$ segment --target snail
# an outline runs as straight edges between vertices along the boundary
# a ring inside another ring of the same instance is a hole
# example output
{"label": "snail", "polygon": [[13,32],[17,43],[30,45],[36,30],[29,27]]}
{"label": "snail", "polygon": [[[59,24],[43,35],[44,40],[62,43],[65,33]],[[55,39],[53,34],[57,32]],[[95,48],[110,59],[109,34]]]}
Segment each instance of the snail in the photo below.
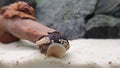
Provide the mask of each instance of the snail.
{"label": "snail", "polygon": [[66,54],[65,53],[70,47],[68,40],[63,37],[61,36],[63,35],[58,34],[60,33],[54,32],[50,34],[46,37],[44,37],[35,43],[39,46],[40,50],[41,48],[41,53],[42,53],[48,56],[48,57],[52,56],[61,58],[62,57]]}

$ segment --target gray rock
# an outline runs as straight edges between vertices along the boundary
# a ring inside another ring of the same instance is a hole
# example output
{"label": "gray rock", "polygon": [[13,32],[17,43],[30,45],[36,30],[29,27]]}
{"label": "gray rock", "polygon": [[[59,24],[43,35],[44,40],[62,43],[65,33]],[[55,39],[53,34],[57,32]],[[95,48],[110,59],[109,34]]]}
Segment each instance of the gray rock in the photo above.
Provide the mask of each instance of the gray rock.
{"label": "gray rock", "polygon": [[81,38],[83,37],[85,32],[85,28],[84,17],[88,14],[94,11],[94,7],[97,1],[98,0],[40,0],[42,1],[38,4],[36,9],[37,13],[36,18],[37,16],[38,21],[49,27],[53,28],[59,31],[66,37],[69,39],[74,39]]}
{"label": "gray rock", "polygon": [[95,10],[89,14],[85,16],[87,17],[84,18],[85,22],[86,24],[90,18],[91,20],[91,18],[95,16],[93,15],[97,15],[100,14],[112,16],[118,18],[120,18],[120,0],[99,0],[97,2],[96,1]]}
{"label": "gray rock", "polygon": [[88,21],[88,23],[86,25],[86,32],[84,36],[84,37],[89,38],[120,38],[120,19],[115,18],[110,16],[102,15],[96,15],[95,17]]}
{"label": "gray rock", "polygon": [[118,18],[119,17],[120,19],[120,0],[99,0],[97,5],[96,6],[95,14],[103,14],[113,16]]}
{"label": "gray rock", "polygon": [[85,20],[87,24],[86,25],[86,31],[84,37],[87,38],[120,38],[120,19],[119,21],[120,15],[120,0],[98,0],[97,4],[96,2],[95,10],[91,13],[86,16],[84,20]]}

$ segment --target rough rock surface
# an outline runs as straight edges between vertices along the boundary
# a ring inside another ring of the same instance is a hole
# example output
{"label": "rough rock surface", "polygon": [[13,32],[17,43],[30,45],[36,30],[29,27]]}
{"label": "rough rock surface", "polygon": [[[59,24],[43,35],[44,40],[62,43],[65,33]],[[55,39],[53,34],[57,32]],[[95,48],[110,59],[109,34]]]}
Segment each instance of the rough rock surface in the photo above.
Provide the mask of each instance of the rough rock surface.
{"label": "rough rock surface", "polygon": [[90,20],[88,22],[86,25],[86,32],[84,36],[86,38],[119,38],[120,36],[120,19],[117,19],[113,17],[104,15],[97,15]]}
{"label": "rough rock surface", "polygon": [[95,14],[103,14],[112,16],[117,17],[119,17],[120,19],[120,0],[99,0],[97,6],[96,4],[96,9]]}
{"label": "rough rock surface", "polygon": [[96,6],[94,13],[90,15],[93,15],[91,19],[89,18],[90,16],[89,14],[87,18],[89,19],[86,25],[86,32],[84,36],[86,38],[120,38],[120,19],[119,21],[120,15],[120,0],[99,0]]}
{"label": "rough rock surface", "polygon": [[107,1],[101,0],[50,0],[52,1],[46,0],[41,0],[41,3],[37,5],[37,14],[36,16],[40,22],[52,28],[54,28],[58,30],[64,34],[68,39],[86,38],[119,38],[120,33],[119,26],[120,20],[118,19],[116,19],[120,17],[120,1],[118,0],[105,0]]}
{"label": "rough rock surface", "polygon": [[92,12],[93,12],[94,8],[95,5],[97,0],[41,0],[40,4],[37,5],[37,14],[36,16],[40,22],[52,28],[54,28],[58,30],[63,33],[65,37],[66,36],[69,39],[74,39],[81,38],[83,37],[85,32],[85,28],[84,17],[88,14]]}

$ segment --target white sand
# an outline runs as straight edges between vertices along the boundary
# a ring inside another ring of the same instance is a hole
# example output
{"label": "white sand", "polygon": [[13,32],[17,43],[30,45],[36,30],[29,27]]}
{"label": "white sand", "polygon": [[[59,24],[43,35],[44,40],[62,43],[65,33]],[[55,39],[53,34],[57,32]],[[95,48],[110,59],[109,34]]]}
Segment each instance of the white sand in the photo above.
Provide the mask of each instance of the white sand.
{"label": "white sand", "polygon": [[0,43],[0,68],[120,68],[120,40],[94,40],[90,39],[88,40],[80,39],[82,40],[78,40],[70,41],[71,48],[68,50],[63,58],[53,58],[55,57],[48,58],[40,53],[38,48],[33,44],[27,41],[22,41],[16,42],[9,44],[4,44]]}

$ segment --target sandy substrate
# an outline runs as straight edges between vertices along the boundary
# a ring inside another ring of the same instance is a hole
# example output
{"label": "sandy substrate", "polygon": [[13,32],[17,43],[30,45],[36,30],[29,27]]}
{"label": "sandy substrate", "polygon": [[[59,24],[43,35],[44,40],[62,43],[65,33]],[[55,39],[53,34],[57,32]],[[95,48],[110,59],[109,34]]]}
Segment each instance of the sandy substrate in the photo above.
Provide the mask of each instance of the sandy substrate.
{"label": "sandy substrate", "polygon": [[52,57],[48,58],[40,53],[38,48],[33,44],[27,41],[23,41],[16,42],[9,44],[4,44],[0,43],[0,68],[120,68],[120,40],[95,40],[89,39],[87,40],[83,39],[79,39],[81,40],[76,40],[70,41],[71,48],[68,50],[63,58],[56,58]]}

